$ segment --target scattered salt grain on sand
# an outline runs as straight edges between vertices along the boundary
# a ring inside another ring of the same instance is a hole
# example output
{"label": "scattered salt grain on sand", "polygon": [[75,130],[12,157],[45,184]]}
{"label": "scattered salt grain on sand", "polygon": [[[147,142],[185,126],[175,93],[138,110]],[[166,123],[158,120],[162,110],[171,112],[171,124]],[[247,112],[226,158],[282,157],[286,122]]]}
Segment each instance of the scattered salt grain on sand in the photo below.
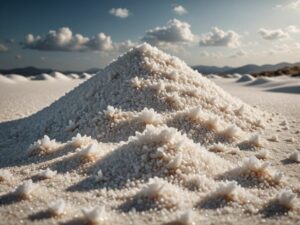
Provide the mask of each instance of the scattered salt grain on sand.
{"label": "scattered salt grain on sand", "polygon": [[293,209],[296,206],[297,202],[297,195],[290,190],[283,190],[278,193],[277,198],[279,204],[289,209]]}
{"label": "scattered salt grain on sand", "polygon": [[45,169],[47,170],[41,170],[38,174],[39,177],[43,179],[50,179],[54,177],[57,173],[57,171],[53,171],[49,168]]}
{"label": "scattered salt grain on sand", "polygon": [[13,177],[13,176],[10,172],[9,170],[0,169],[0,182],[5,181],[10,181]]}
{"label": "scattered salt grain on sand", "polygon": [[23,199],[28,199],[32,197],[35,193],[39,186],[37,183],[33,183],[33,181],[31,180],[27,180],[22,183],[22,184],[17,187],[14,193],[17,196]]}
{"label": "scattered salt grain on sand", "polygon": [[300,155],[299,151],[296,150],[289,155],[289,159],[295,162],[300,162]]}
{"label": "scattered salt grain on sand", "polygon": [[105,206],[97,206],[93,208],[88,208],[82,209],[82,212],[85,220],[90,224],[97,225],[101,225],[106,224],[109,217],[109,215],[105,208]]}
{"label": "scattered salt grain on sand", "polygon": [[54,216],[58,216],[62,215],[66,213],[66,204],[64,200],[63,199],[59,199],[57,200],[56,200],[50,203],[48,207],[48,211],[50,214]]}

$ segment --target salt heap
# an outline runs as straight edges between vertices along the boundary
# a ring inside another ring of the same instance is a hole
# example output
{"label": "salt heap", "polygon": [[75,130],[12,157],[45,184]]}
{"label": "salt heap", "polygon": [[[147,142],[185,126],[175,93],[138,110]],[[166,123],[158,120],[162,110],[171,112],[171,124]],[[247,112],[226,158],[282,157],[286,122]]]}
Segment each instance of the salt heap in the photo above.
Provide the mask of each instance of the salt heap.
{"label": "salt heap", "polygon": [[[51,105],[25,121],[22,125],[24,130],[31,126],[31,132],[25,132],[25,139],[32,142],[41,137],[45,134],[60,141],[67,141],[78,133],[89,135],[100,141],[111,142],[125,141],[137,131],[143,131],[146,126],[135,118],[147,107],[163,119],[163,123],[181,130],[182,128],[189,135],[193,136],[193,141],[204,143],[220,139],[227,129],[234,126],[239,133],[258,130],[257,117],[262,119],[262,113],[228,94],[215,84],[192,69],[179,59],[164,53],[148,44],[143,44],[122,55],[99,73]],[[74,128],[65,130],[71,122]],[[107,114],[108,109],[112,111],[113,117]]]}
{"label": "salt heap", "polygon": [[[256,198],[236,182],[226,182],[226,172],[234,170],[235,164],[207,150],[209,146],[219,143],[225,146],[238,147],[240,142],[247,140],[255,132],[264,129],[261,125],[267,119],[260,110],[253,108],[228,94],[211,81],[189,67],[182,61],[147,44],[142,44],[119,57],[103,70],[45,109],[19,123],[8,135],[13,136],[18,148],[9,148],[13,155],[21,155],[24,162],[42,162],[43,168],[47,166],[58,173],[70,172],[83,176],[83,179],[69,181],[65,185],[75,182],[70,186],[63,186],[64,190],[89,192],[89,196],[95,196],[94,191],[114,190],[108,196],[97,193],[97,201],[126,212],[132,210],[146,211],[150,209],[163,210],[191,209],[196,205],[210,207],[210,198],[222,198],[226,201],[241,204],[257,202]],[[17,152],[19,148],[23,152]]]}

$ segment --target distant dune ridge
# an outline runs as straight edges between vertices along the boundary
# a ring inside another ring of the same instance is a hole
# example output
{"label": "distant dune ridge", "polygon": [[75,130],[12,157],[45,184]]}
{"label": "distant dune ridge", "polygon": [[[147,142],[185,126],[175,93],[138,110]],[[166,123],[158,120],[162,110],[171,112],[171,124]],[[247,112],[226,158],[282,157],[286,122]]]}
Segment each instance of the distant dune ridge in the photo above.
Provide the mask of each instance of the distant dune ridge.
{"label": "distant dune ridge", "polygon": [[[7,74],[17,74],[21,75],[26,76],[26,77],[39,75],[44,73],[46,74],[50,74],[59,70],[51,69],[41,69],[33,67],[26,67],[24,68],[9,69],[3,70],[5,69],[0,69],[0,74],[6,75]],[[75,74],[82,74],[86,73],[90,74],[94,74],[102,70],[99,68],[93,68],[86,70],[82,71],[64,70],[58,71],[66,75],[74,73]]]}
{"label": "distant dune ridge", "polygon": [[[298,63],[280,63],[273,65],[268,64],[259,66],[259,65],[250,64],[235,68],[229,67],[225,67],[205,66],[193,66],[193,68],[197,70],[199,72],[205,74],[221,74],[219,75],[226,74],[236,74],[234,73],[241,74],[252,74],[255,76],[260,73],[266,71],[274,71],[279,70],[283,68],[295,67],[299,67],[300,66],[300,62]],[[288,74],[290,73],[286,73],[284,74]]]}
{"label": "distant dune ridge", "polygon": [[[235,68],[226,66],[224,67],[210,66],[200,65],[192,66],[192,68],[203,74],[252,74],[255,76],[269,76],[272,74],[267,72],[269,71],[274,71],[279,70],[273,75],[286,74],[290,74],[288,70],[291,68],[291,73],[294,67],[299,74],[300,61],[299,63],[280,63],[272,65],[268,64],[259,66],[259,65],[250,64]],[[53,69],[41,69],[33,67],[24,67],[26,68],[21,68],[2,70],[0,68],[0,73],[4,75],[7,74],[19,74],[25,76],[35,76],[43,73],[50,74],[53,72],[58,71]],[[93,68],[83,71],[74,71],[70,70],[60,71],[62,73],[67,75],[70,74],[82,74],[86,73],[90,74],[94,74],[102,70],[99,68]]]}
{"label": "distant dune ridge", "polygon": [[262,72],[252,74],[254,75],[252,76],[259,77],[263,76],[266,77],[274,77],[278,76],[289,75],[295,77],[296,77],[300,76],[300,65],[298,66],[286,66],[282,68],[275,70],[266,70]]}

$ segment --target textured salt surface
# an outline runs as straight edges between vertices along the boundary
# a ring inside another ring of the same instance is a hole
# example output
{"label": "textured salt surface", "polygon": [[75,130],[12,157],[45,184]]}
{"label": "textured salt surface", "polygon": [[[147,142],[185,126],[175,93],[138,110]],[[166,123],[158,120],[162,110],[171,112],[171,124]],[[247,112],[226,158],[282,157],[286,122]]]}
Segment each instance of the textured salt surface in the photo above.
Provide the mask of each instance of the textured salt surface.
{"label": "textured salt surface", "polygon": [[[282,174],[266,162],[251,156],[252,152],[264,147],[267,141],[262,138],[275,116],[254,108],[231,96],[213,83],[188,67],[185,63],[146,44],[144,44],[121,56],[101,72],[72,91],[47,108],[26,119],[2,125],[0,135],[6,157],[0,160],[1,164],[8,167],[19,165],[12,172],[18,175],[9,183],[19,187],[14,192],[9,185],[5,186],[5,194],[0,197],[0,204],[6,205],[3,211],[16,210],[24,204],[29,204],[34,211],[28,218],[27,222],[34,221],[41,223],[57,223],[56,218],[39,214],[40,198],[53,214],[64,214],[61,220],[69,224],[85,222],[115,224],[163,224],[174,223],[184,224],[220,222],[228,222],[235,223],[242,217],[245,223],[251,223],[248,216],[262,218],[271,214],[289,213],[294,221],[299,217],[297,196],[291,192],[280,192],[283,187],[298,190],[293,187],[289,187]],[[60,198],[65,200],[51,204],[54,198]],[[19,186],[18,181],[25,179],[30,179]],[[243,151],[249,156],[244,158],[239,156]],[[30,200],[19,202],[19,196]],[[18,216],[25,216],[28,211],[24,210]],[[52,178],[40,180],[40,176]],[[70,205],[69,210],[65,209],[65,204]],[[4,177],[8,177],[7,172],[3,172]],[[46,188],[47,194],[41,195]],[[84,207],[83,214],[79,213]]]}

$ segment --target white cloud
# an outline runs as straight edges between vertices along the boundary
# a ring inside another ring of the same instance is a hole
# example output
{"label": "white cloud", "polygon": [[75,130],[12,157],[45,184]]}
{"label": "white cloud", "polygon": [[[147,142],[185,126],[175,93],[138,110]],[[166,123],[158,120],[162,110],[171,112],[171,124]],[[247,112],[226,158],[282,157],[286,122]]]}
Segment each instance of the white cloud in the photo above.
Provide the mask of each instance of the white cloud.
{"label": "white cloud", "polygon": [[46,35],[42,36],[33,36],[32,34],[28,34],[25,38],[25,41],[22,43],[25,48],[40,50],[45,51],[86,51],[90,50],[97,51],[108,51],[113,50],[113,46],[111,37],[103,33],[99,33],[99,34],[91,38],[78,34],[73,35],[72,31],[67,27],[63,27],[55,31],[51,30]]}
{"label": "white cloud", "polygon": [[86,44],[91,50],[102,51],[108,51],[113,49],[111,37],[103,33],[100,33],[94,37],[92,37],[88,42],[87,40]]}
{"label": "white cloud", "polygon": [[112,8],[109,12],[110,14],[120,18],[124,18],[123,19],[128,17],[129,15],[129,10],[125,8]]}
{"label": "white cloud", "polygon": [[129,50],[131,48],[135,47],[137,44],[138,46],[138,44],[131,41],[132,40],[128,40],[120,43],[114,43],[114,49],[115,49],[120,52],[125,52]]}
{"label": "white cloud", "polygon": [[289,25],[286,29],[287,32],[292,33],[300,33],[300,28],[294,25]]}
{"label": "white cloud", "polygon": [[300,11],[300,0],[294,0],[294,1],[284,4],[280,4],[275,7],[281,9],[286,9]]}
{"label": "white cloud", "polygon": [[8,49],[5,45],[0,43],[0,53],[7,52],[8,50]]}
{"label": "white cloud", "polygon": [[187,13],[188,11],[181,5],[174,5],[173,8],[173,12],[179,15],[183,15]]}
{"label": "white cloud", "polygon": [[239,47],[241,45],[240,41],[241,35],[240,35],[234,31],[231,30],[225,31],[222,30],[217,27],[213,27],[211,32],[208,33],[201,36],[200,39],[199,45],[202,46],[223,46],[233,48]]}
{"label": "white cloud", "polygon": [[49,31],[47,35],[41,36],[35,36],[29,33],[22,44],[25,48],[44,51],[66,51],[64,52],[78,51],[82,52],[86,51],[109,52],[124,52],[137,45],[138,44],[129,40],[122,42],[113,42],[111,37],[103,33],[99,33],[98,35],[90,37],[85,37],[81,34],[77,34],[73,35],[72,31],[67,27],[63,27],[55,31]]}
{"label": "white cloud", "polygon": [[153,29],[146,31],[146,33],[142,40],[143,41],[150,43],[150,44],[159,46],[160,45],[173,45],[181,43],[186,43],[193,42],[194,40],[194,36],[190,29],[190,24],[181,21],[176,19],[172,19],[167,22],[166,26],[161,27],[157,27]]}
{"label": "white cloud", "polygon": [[263,39],[268,40],[275,40],[287,38],[289,37],[289,33],[281,29],[269,30],[270,29],[261,28],[258,32],[261,36]]}

